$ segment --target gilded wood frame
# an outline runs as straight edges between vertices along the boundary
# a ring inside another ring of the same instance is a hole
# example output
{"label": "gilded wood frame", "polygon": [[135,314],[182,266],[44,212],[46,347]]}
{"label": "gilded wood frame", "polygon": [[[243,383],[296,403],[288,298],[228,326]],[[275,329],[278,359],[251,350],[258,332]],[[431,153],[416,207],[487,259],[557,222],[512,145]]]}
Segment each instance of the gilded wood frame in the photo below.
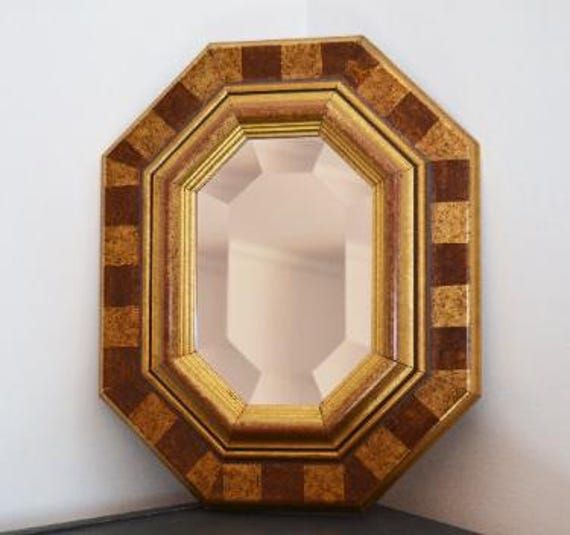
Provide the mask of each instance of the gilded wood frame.
{"label": "gilded wood frame", "polygon": [[[210,45],[104,156],[104,192],[101,395],[200,499],[209,504],[360,508],[374,500],[412,461],[478,397],[480,390],[478,271],[478,148],[475,142],[363,37]],[[372,185],[375,191],[374,350],[319,406],[247,406],[194,350],[192,332],[195,192],[248,137],[320,135]]]}

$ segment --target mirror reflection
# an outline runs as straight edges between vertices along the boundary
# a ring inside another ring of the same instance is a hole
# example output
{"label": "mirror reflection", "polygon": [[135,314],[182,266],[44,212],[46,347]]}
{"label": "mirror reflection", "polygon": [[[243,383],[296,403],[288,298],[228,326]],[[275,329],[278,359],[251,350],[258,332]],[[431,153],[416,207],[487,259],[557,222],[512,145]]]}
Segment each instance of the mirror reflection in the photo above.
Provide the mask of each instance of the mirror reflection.
{"label": "mirror reflection", "polygon": [[247,141],[197,194],[197,284],[196,349],[246,402],[260,404],[314,404],[320,402],[370,350],[372,287],[372,188],[320,138],[273,138]]}

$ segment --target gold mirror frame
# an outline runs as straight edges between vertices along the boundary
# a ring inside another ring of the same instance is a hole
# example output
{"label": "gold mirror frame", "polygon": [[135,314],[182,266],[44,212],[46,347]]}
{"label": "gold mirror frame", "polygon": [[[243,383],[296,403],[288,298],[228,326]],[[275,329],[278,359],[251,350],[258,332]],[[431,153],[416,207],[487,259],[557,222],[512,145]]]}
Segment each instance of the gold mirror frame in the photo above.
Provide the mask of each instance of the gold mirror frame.
{"label": "gold mirror frame", "polygon": [[[104,156],[102,335],[101,394],[199,499],[208,504],[361,508],[375,500],[408,465],[480,395],[478,291],[478,145],[363,37],[210,45]],[[194,349],[196,233],[195,229],[196,193],[248,138],[320,136],[370,184],[374,191],[373,350],[318,406],[247,405]]]}

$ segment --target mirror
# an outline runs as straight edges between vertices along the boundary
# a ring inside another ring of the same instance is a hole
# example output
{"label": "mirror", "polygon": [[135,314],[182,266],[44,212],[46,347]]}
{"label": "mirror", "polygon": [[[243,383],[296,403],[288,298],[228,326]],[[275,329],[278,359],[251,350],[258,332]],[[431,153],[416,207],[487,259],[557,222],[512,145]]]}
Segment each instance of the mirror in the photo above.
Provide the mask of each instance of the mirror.
{"label": "mirror", "polygon": [[202,356],[248,404],[317,404],[370,352],[371,342],[373,240],[373,189],[320,137],[248,139],[197,194],[196,326],[195,347]]}
{"label": "mirror", "polygon": [[375,501],[442,432],[450,427],[480,395],[479,254],[479,145],[370,42],[361,36],[209,44],[103,156],[101,336],[100,395],[206,506],[360,509]]}

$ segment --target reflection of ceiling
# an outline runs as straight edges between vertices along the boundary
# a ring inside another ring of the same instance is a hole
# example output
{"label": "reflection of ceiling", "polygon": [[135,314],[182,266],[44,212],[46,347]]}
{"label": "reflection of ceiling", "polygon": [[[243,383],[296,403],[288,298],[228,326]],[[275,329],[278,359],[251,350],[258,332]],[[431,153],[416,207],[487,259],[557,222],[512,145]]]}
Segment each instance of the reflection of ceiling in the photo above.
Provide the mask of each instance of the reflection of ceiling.
{"label": "reflection of ceiling", "polygon": [[201,247],[220,254],[227,249],[228,240],[264,247],[297,257],[303,255],[314,261],[341,262],[346,241],[369,243],[371,226],[370,215],[371,189],[321,138],[282,138],[274,140],[248,140],[200,192],[198,210],[208,211],[208,221],[199,218]]}
{"label": "reflection of ceiling", "polygon": [[345,238],[346,214],[346,207],[334,197],[322,182],[311,173],[280,173],[268,172],[261,175],[233,201],[230,210],[229,226],[230,238],[276,249],[292,254],[336,260],[342,257]]}

